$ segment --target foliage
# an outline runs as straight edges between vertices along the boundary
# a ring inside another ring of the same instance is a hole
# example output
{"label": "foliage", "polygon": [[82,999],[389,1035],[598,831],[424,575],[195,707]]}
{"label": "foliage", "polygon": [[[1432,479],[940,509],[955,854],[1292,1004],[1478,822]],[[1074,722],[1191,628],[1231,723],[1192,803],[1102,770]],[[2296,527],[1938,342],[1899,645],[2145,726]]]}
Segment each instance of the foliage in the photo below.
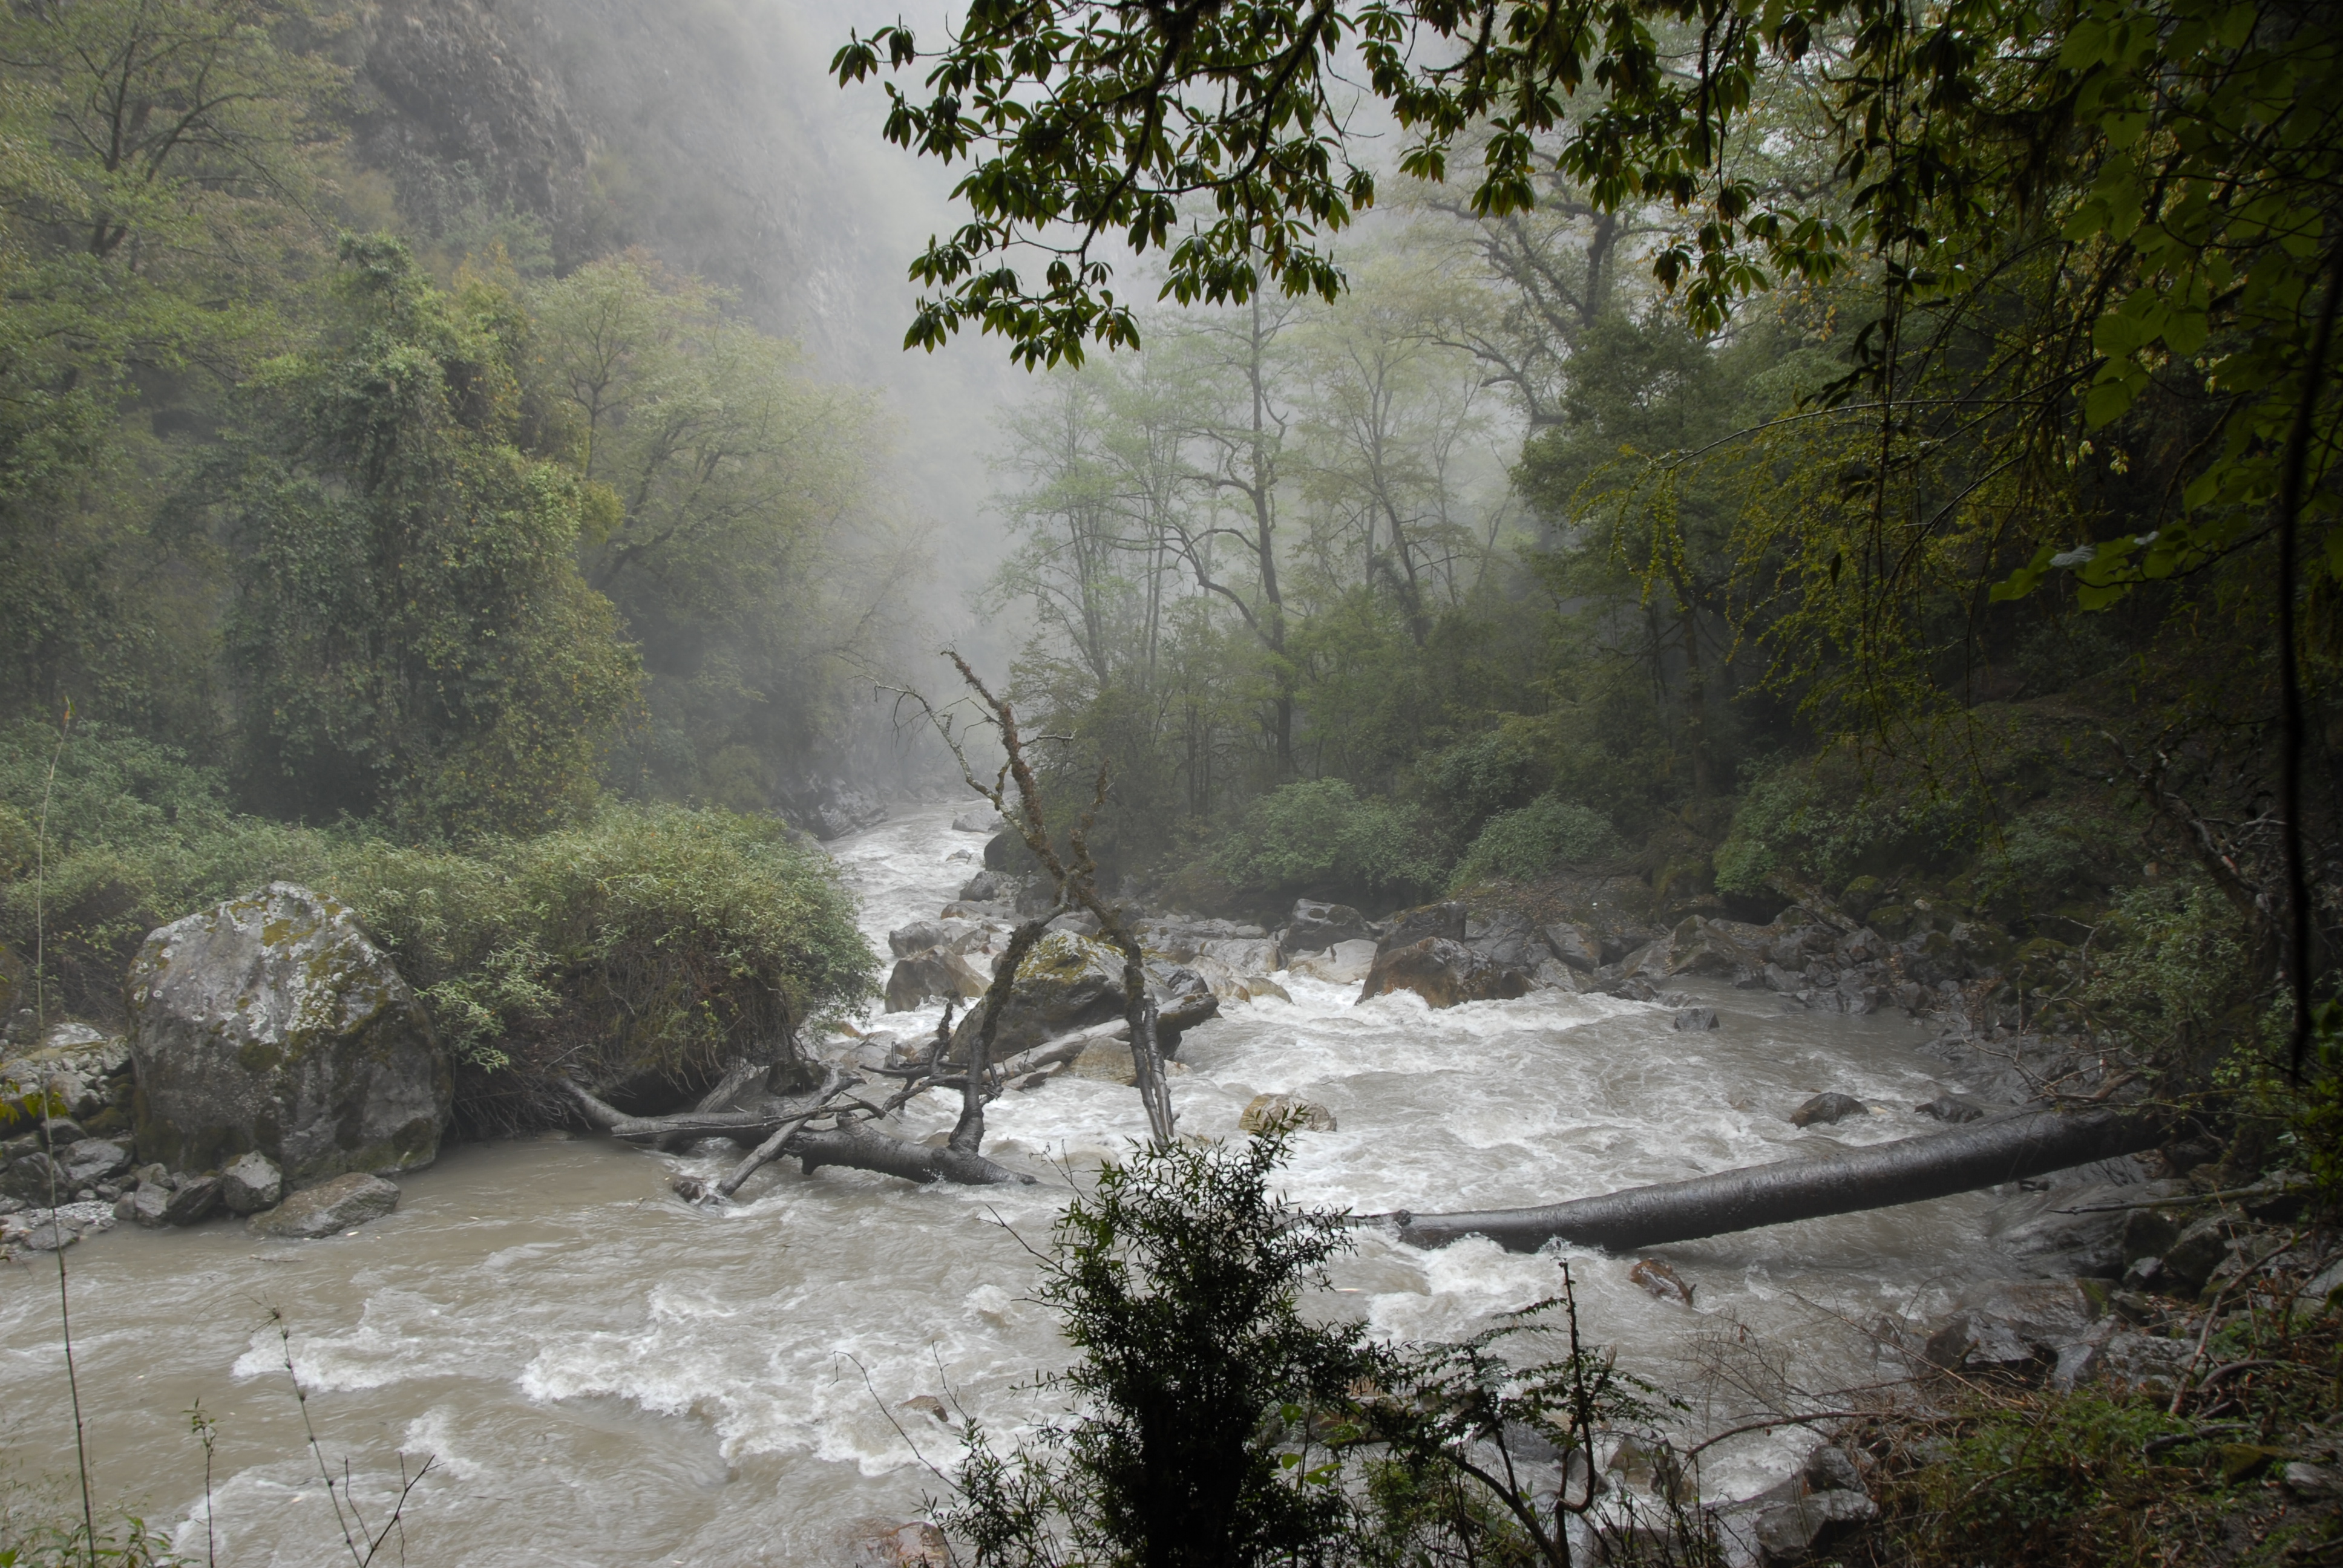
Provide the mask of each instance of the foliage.
{"label": "foliage", "polygon": [[1108,1167],[1061,1218],[1037,1298],[1057,1310],[1079,1361],[1056,1381],[1078,1399],[1081,1413],[1012,1455],[1001,1456],[978,1433],[955,1479],[963,1499],[943,1520],[989,1568],[1085,1560],[1214,1566],[1321,1560],[1347,1526],[1351,1503],[1328,1466],[1312,1461],[1312,1422],[1347,1407],[1352,1386],[1383,1364],[1357,1324],[1312,1324],[1299,1312],[1300,1292],[1324,1281],[1324,1264],[1351,1245],[1340,1214],[1295,1208],[1271,1195],[1269,1181],[1287,1146],[1274,1131],[1239,1148],[1151,1145]]}
{"label": "foliage", "polygon": [[238,551],[239,594],[226,638],[245,716],[245,773],[254,798],[299,818],[381,814],[408,833],[535,830],[578,819],[591,799],[597,745],[634,697],[636,661],[617,641],[610,605],[580,579],[574,564],[581,495],[572,477],[523,450],[533,413],[518,377],[527,325],[511,298],[477,282],[452,297],[430,286],[396,240],[345,239],[343,321],[324,346],[272,366],[259,386],[248,439],[221,456],[210,485]]}
{"label": "foliage", "polygon": [[1864,776],[1846,754],[1784,766],[1760,774],[1744,793],[1726,837],[1715,854],[1717,888],[1728,893],[1755,893],[1771,887],[1785,892],[1809,887],[1833,896],[1857,874],[1885,875],[1916,866],[1943,866],[1976,845],[1973,804],[1936,793],[1926,775]]}
{"label": "foliage", "polygon": [[[123,970],[149,930],[278,877],[298,881],[347,902],[418,991],[459,1064],[459,1112],[476,1128],[523,1123],[546,1114],[552,1076],[577,1071],[690,1079],[728,1055],[764,1046],[870,994],[875,963],[854,922],[853,902],[826,855],[798,844],[777,820],[710,810],[606,805],[578,826],[528,839],[478,838],[461,849],[403,844],[376,830],[293,828],[231,811],[218,776],[134,735],[92,724],[64,752],[52,821],[46,948],[53,988],[69,1011],[106,1020],[118,1017]],[[55,731],[25,723],[0,734],[0,831],[26,819]],[[28,837],[0,836],[0,942],[30,953],[33,916]]]}
{"label": "foliage", "polygon": [[1621,854],[1625,847],[1609,823],[1597,812],[1548,795],[1525,807],[1493,817],[1474,839],[1453,874],[1452,888],[1463,889],[1495,879],[1526,881],[1546,873],[1560,862],[1596,860]]}
{"label": "foliage", "polygon": [[1408,809],[1393,801],[1361,798],[1346,781],[1322,778],[1289,784],[1255,800],[1213,857],[1213,867],[1231,885],[1265,894],[1303,892],[1332,896],[1351,892],[1404,897],[1436,884],[1441,868],[1427,853],[1425,829]]}

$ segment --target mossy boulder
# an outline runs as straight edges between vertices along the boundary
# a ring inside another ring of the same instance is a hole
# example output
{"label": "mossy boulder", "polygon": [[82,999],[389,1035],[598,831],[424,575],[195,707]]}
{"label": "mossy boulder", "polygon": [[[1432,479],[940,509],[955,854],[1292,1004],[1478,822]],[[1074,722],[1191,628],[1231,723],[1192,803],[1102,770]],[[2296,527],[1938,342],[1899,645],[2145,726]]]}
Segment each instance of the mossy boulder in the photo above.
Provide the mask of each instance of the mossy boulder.
{"label": "mossy boulder", "polygon": [[280,882],[154,930],[131,967],[126,989],[136,1081],[135,1111],[140,1156],[185,1171],[216,1170],[247,1151],[260,1151],[281,1169],[287,1187],[301,1188],[341,1174],[415,1169],[435,1159],[452,1101],[452,1070],[417,998],[347,907],[293,884]]}
{"label": "mossy boulder", "polygon": [[[1014,1053],[1125,1015],[1122,954],[1104,940],[1055,930],[1043,937],[1025,956],[992,1046],[992,1060],[1002,1060]],[[1176,1049],[1181,1034],[1217,1011],[1218,1003],[1207,984],[1191,970],[1159,964],[1149,967],[1148,985],[1158,1004],[1158,1043],[1167,1054]],[[971,1008],[954,1031],[949,1060],[964,1061],[986,1010],[981,1001]]]}

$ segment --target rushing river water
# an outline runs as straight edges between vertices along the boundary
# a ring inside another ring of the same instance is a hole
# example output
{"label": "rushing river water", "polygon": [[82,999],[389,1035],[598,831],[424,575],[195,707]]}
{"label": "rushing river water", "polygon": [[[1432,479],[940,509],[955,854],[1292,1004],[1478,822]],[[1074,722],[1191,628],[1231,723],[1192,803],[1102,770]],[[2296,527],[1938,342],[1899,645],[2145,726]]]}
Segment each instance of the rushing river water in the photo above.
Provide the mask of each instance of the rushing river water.
{"label": "rushing river water", "polygon": [[[1032,1375],[1064,1359],[1051,1317],[1024,1298],[1067,1183],[1145,1129],[1131,1090],[1068,1078],[995,1103],[987,1152],[1043,1177],[1026,1189],[920,1188],[868,1173],[775,1167],[723,1211],[688,1209],[668,1191],[676,1159],[586,1138],[463,1147],[407,1179],[397,1214],[347,1236],[300,1245],[257,1243],[237,1225],[96,1235],[68,1252],[77,1370],[99,1499],[122,1498],[199,1558],[206,1553],[204,1458],[186,1414],[196,1403],[217,1422],[211,1509],[218,1562],[310,1567],[345,1554],[286,1369],[286,1333],[320,1450],[378,1523],[404,1464],[432,1463],[404,1511],[407,1561],[438,1564],[809,1564],[852,1561],[857,1530],[917,1517],[955,1451],[950,1430],[901,1402],[935,1394],[1001,1427],[1037,1411]],[[1298,1091],[1333,1109],[1341,1130],[1302,1137],[1289,1179],[1294,1197],[1368,1210],[1473,1208],[1556,1200],[1914,1133],[1935,1125],[1905,1110],[1803,1132],[1785,1115],[1822,1089],[1906,1108],[1944,1088],[1908,1020],[1783,1012],[1769,993],[1702,990],[1724,1019],[1714,1032],[1674,1032],[1668,1009],[1554,992],[1433,1012],[1408,995],[1353,1004],[1356,988],[1292,979],[1292,1002],[1235,1003],[1188,1037],[1172,1093],[1183,1131],[1228,1134],[1255,1092]],[[2012,1272],[1985,1233],[1990,1197],[1976,1195],[1668,1247],[1660,1253],[1697,1289],[1694,1309],[1653,1299],[1626,1280],[1627,1261],[1584,1255],[1574,1263],[1586,1326],[1633,1367],[1715,1402],[1708,1419],[1743,1409],[1748,1379],[1830,1391],[1878,1378],[1867,1330],[1885,1313],[1922,1311],[1961,1283]],[[1510,1256],[1480,1241],[1421,1254],[1369,1233],[1339,1269],[1331,1303],[1399,1338],[1453,1335],[1555,1289],[1554,1258]],[[0,1442],[15,1475],[69,1478],[73,1446],[52,1259],[0,1270]],[[832,847],[862,894],[870,935],[935,912],[970,873],[982,837],[951,829],[952,807],[922,807]],[[1788,1466],[1799,1439],[1755,1436],[1714,1451],[1704,1477],[1713,1493],[1751,1489]],[[956,1105],[935,1094],[906,1118],[912,1137],[948,1126]]]}

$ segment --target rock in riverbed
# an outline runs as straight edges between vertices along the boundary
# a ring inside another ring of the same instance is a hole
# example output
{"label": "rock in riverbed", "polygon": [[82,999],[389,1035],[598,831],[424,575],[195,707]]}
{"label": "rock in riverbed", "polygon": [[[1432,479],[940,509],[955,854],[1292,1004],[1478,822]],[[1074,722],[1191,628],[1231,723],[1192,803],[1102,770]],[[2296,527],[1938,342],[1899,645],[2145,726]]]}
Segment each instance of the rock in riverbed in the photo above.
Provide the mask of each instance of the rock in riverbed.
{"label": "rock in riverbed", "polygon": [[148,937],[126,980],[136,1072],[137,1140],[143,1155],[179,1170],[206,1171],[254,1149],[270,1157],[291,1181],[312,1181],[344,1172],[416,1168],[435,1159],[452,1099],[452,1070],[414,993],[347,907],[292,884],[281,882],[158,929]]}
{"label": "rock in riverbed", "polygon": [[369,1174],[353,1173],[293,1194],[275,1209],[253,1216],[248,1226],[256,1234],[286,1239],[316,1239],[328,1236],[382,1217],[393,1211],[401,1197],[397,1185]]}
{"label": "rock in riverbed", "polygon": [[1253,1134],[1264,1133],[1273,1126],[1284,1125],[1297,1130],[1335,1131],[1339,1123],[1332,1111],[1320,1104],[1295,1096],[1284,1094],[1260,1094],[1248,1103],[1240,1116],[1240,1131]]}
{"label": "rock in riverbed", "polygon": [[1869,1109],[1863,1101],[1846,1094],[1835,1092],[1825,1092],[1815,1095],[1795,1110],[1789,1119],[1794,1125],[1800,1127],[1834,1124],[1848,1117],[1869,1114]]}
{"label": "rock in riverbed", "polygon": [[1444,1008],[1468,1001],[1517,998],[1532,990],[1529,978],[1447,938],[1431,937],[1402,948],[1385,950],[1378,955],[1363,985],[1359,1000],[1403,990],[1416,992],[1434,1008]]}

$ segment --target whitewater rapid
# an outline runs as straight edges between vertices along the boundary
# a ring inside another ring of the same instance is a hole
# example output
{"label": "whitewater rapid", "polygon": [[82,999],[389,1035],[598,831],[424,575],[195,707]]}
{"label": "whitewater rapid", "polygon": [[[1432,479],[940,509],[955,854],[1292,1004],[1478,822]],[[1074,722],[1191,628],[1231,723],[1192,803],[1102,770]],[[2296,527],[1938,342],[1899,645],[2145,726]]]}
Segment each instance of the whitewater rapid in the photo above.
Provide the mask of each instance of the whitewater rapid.
{"label": "whitewater rapid", "polygon": [[[713,1175],[727,1162],[565,1137],[459,1148],[406,1179],[398,1212],[347,1236],[297,1246],[258,1243],[236,1226],[96,1235],[68,1252],[77,1369],[98,1496],[126,1503],[200,1559],[206,1553],[204,1459],[186,1414],[196,1403],[217,1425],[209,1519],[220,1563],[309,1568],[344,1552],[285,1366],[287,1342],[328,1469],[348,1464],[370,1521],[427,1457],[402,1518],[409,1561],[453,1564],[815,1564],[851,1560],[859,1534],[922,1516],[957,1452],[956,1430],[908,1402],[927,1395],[1008,1432],[1056,1408],[1033,1380],[1065,1359],[1051,1317],[1027,1298],[1052,1220],[1074,1185],[1145,1131],[1132,1090],[1071,1077],[995,1102],[986,1152],[1042,1178],[1024,1189],[920,1188],[865,1172],[773,1168],[721,1211],[685,1207],[668,1188],[678,1166]],[[1554,992],[1433,1012],[1408,994],[1354,1004],[1355,988],[1282,976],[1293,1000],[1234,1002],[1188,1036],[1172,1092],[1182,1132],[1228,1136],[1254,1093],[1292,1091],[1332,1108],[1340,1130],[1302,1137],[1287,1181],[1293,1198],[1366,1211],[1466,1209],[1554,1201],[1932,1130],[1910,1107],[1950,1087],[1908,1020],[1787,1012],[1771,993],[1688,987],[1722,1016],[1715,1031],[1676,1032],[1669,1008]],[[1696,1292],[1692,1308],[1651,1298],[1625,1278],[1630,1259],[1570,1253],[1587,1330],[1634,1370],[1684,1393],[1687,1431],[1774,1400],[1872,1383],[1887,1375],[1870,1332],[1884,1317],[1926,1314],[1967,1283],[2019,1272],[1987,1236],[1988,1193],[1659,1249]],[[1556,1255],[1513,1256],[1478,1240],[1424,1254],[1364,1231],[1320,1311],[1353,1313],[1397,1339],[1457,1335],[1556,1289]],[[0,1274],[0,1483],[70,1476],[72,1445],[53,1260],[35,1257]],[[952,806],[923,806],[830,847],[864,901],[863,927],[883,954],[887,930],[936,912],[971,872],[983,837],[951,829]],[[1711,1452],[1703,1480],[1711,1493],[1741,1494],[1785,1471],[1806,1437],[1740,1438]],[[1845,1091],[1885,1110],[1829,1129],[1794,1129],[1787,1113],[1823,1090]],[[957,1105],[938,1094],[906,1113],[912,1138],[948,1128]],[[900,1031],[932,1027],[934,1010],[865,1020]]]}

